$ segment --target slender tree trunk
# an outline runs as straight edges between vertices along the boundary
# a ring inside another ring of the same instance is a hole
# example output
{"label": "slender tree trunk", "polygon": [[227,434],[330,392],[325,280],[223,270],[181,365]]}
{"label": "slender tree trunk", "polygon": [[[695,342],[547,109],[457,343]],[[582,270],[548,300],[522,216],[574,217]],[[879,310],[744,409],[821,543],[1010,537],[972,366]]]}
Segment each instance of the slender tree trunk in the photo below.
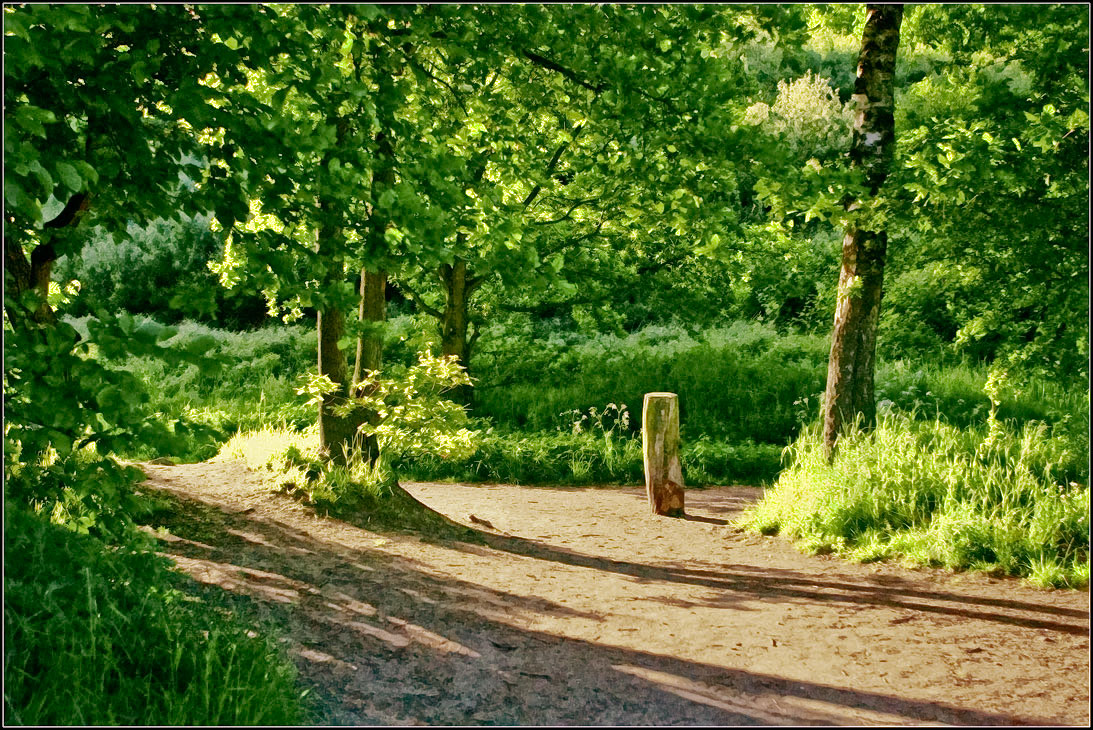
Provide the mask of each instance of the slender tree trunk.
{"label": "slender tree trunk", "polygon": [[[375,135],[376,151],[370,194],[374,202],[395,184],[395,155],[392,140],[387,130],[394,124],[393,87],[396,78],[401,72],[401,63],[392,62],[392,58],[378,48],[372,54],[372,66],[380,71],[376,77],[378,88],[377,98],[382,102],[375,108],[380,129]],[[370,396],[375,386],[361,383],[370,373],[382,370],[383,333],[378,327],[369,327],[358,337],[352,380],[354,396]],[[361,324],[376,325],[385,322],[387,271],[382,268],[371,272],[366,265],[360,272],[358,319]],[[372,207],[370,212],[366,237],[369,249],[382,252],[386,245],[384,239],[389,220]],[[363,457],[374,466],[380,455],[378,440],[374,434],[360,434],[359,443]],[[359,412],[360,423],[379,424],[379,414],[363,407]]]}
{"label": "slender tree trunk", "polygon": [[318,363],[319,373],[326,376],[337,385],[337,390],[324,396],[319,408],[319,435],[322,452],[336,464],[345,465],[356,446],[357,431],[363,420],[355,411],[343,416],[334,415],[334,409],[348,404],[348,386],[349,376],[347,359],[337,344],[345,333],[345,316],[342,310],[331,305],[317,312],[318,340]]}
{"label": "slender tree trunk", "polygon": [[[852,222],[845,231],[837,301],[824,405],[824,451],[829,460],[834,457],[836,441],[840,433],[860,415],[865,426],[870,427],[875,419],[874,382],[876,333],[879,317],[888,234],[883,230],[868,230]],[[850,155],[852,165],[864,170],[870,195],[875,198],[888,174],[895,145],[894,114],[894,76],[903,5],[867,5],[867,20],[864,28],[853,99],[857,107]],[[860,207],[860,201],[849,201],[846,209],[853,211]]]}
{"label": "slender tree trunk", "polygon": [[[386,271],[369,272],[366,268],[361,270],[359,320],[363,323],[379,324],[386,320],[386,302],[385,298],[387,279]],[[375,387],[366,385],[362,386],[361,381],[368,376],[369,371],[379,371],[382,367],[382,352],[383,340],[382,333],[378,331],[368,331],[358,338],[353,377],[355,392],[358,396],[370,395]],[[370,464],[374,464],[379,457],[379,445],[375,435],[369,434],[363,438],[362,447],[365,456]],[[365,414],[366,420],[373,425],[378,424],[378,414],[369,410]]]}
{"label": "slender tree trunk", "polygon": [[[318,419],[320,446],[322,453],[336,464],[345,465],[359,445],[358,430],[366,420],[366,414],[358,407],[340,415],[335,413],[335,409],[343,409],[350,404],[351,386],[350,372],[347,358],[338,345],[345,334],[345,311],[334,304],[327,304],[317,311],[318,345],[318,370],[320,375],[325,375],[337,386],[334,391],[325,395],[319,405]],[[317,250],[322,252],[324,246],[337,251],[341,232],[336,226],[324,225],[320,230]],[[324,283],[329,287],[339,283],[345,275],[342,266],[334,261],[328,261],[330,268],[325,277]],[[324,218],[329,216],[328,204],[324,202],[320,204]]]}
{"label": "slender tree trunk", "polygon": [[[443,315],[440,321],[441,347],[441,356],[454,356],[463,367],[467,368],[470,360],[471,342],[469,338],[469,325],[468,308],[471,289],[468,285],[467,268],[467,261],[457,258],[452,265],[445,264],[440,266],[439,273],[445,292]],[[452,392],[453,400],[467,406],[473,405],[473,389],[467,386],[459,386]]]}

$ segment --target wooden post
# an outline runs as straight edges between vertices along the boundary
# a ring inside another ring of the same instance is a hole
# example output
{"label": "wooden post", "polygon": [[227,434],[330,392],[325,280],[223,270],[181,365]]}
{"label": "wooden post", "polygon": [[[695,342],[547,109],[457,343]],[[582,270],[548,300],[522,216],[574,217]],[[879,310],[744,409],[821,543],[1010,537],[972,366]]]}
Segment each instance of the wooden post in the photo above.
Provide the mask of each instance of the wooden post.
{"label": "wooden post", "polygon": [[677,517],[684,515],[684,502],[683,481],[679,456],[679,417],[678,396],[673,393],[647,393],[644,398],[642,417],[643,450],[647,495],[654,514]]}

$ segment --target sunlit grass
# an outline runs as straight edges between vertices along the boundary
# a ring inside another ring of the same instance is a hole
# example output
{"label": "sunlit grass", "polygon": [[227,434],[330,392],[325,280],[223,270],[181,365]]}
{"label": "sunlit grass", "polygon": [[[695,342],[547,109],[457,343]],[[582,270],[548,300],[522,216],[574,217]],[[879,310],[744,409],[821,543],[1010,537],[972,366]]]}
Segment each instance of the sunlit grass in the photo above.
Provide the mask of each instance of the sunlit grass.
{"label": "sunlit grass", "polygon": [[358,456],[352,456],[345,465],[336,464],[325,457],[320,448],[317,425],[301,430],[285,427],[268,426],[263,428],[236,434],[221,449],[216,459],[240,459],[253,471],[260,475],[272,490],[293,496],[321,511],[369,528],[420,532],[435,536],[466,540],[476,540],[474,531],[459,526],[420,503],[399,486],[395,472],[384,458],[372,465]]}
{"label": "sunlit grass", "polygon": [[1029,423],[1020,428],[1001,425],[963,429],[937,421],[914,421],[902,415],[883,416],[874,433],[852,432],[841,439],[834,463],[826,464],[818,429],[809,429],[788,450],[792,463],[760,503],[741,518],[740,525],[759,532],[784,534],[809,552],[835,552],[852,559],[866,561],[893,558],[913,564],[1023,576],[1042,586],[1084,586],[1089,580],[1089,485],[1069,481],[1069,476],[1083,470],[1063,438],[1050,436],[1042,424]]}
{"label": "sunlit grass", "polygon": [[298,724],[306,719],[300,690],[295,685],[296,670],[273,640],[249,628],[246,620],[180,590],[188,579],[168,571],[166,560],[144,550],[106,544],[55,525],[11,503],[5,511],[5,721],[16,725],[249,725]]}

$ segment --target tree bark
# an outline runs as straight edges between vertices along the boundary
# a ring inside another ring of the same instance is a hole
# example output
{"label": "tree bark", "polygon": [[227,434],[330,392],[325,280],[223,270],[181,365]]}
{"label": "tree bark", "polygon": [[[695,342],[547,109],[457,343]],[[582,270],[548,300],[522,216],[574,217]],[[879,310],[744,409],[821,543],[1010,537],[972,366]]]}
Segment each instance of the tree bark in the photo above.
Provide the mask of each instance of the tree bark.
{"label": "tree bark", "polygon": [[324,396],[320,404],[318,417],[320,446],[324,455],[336,464],[345,465],[356,447],[357,430],[364,421],[355,410],[344,417],[333,414],[334,408],[345,406],[348,402],[349,376],[347,359],[337,344],[345,332],[345,319],[343,310],[333,306],[328,306],[317,312],[318,340],[318,367],[320,375],[325,375],[338,387],[335,391]]}
{"label": "tree bark", "polygon": [[[384,270],[373,272],[361,269],[360,298],[358,316],[360,321],[374,324],[384,322],[386,317],[386,294],[387,274]],[[371,386],[361,386],[362,379],[368,376],[369,371],[378,372],[382,367],[382,355],[383,337],[379,331],[369,331],[358,338],[353,380],[356,396],[368,396],[375,388]],[[375,435],[370,434],[363,437],[362,444],[363,454],[373,466],[379,457],[379,445]],[[377,425],[379,415],[369,410],[365,414],[366,420],[373,425]]]}
{"label": "tree bark", "polygon": [[[874,384],[876,333],[880,312],[888,234],[883,230],[868,230],[852,222],[845,231],[837,301],[824,404],[823,425],[824,452],[829,461],[834,458],[837,436],[860,417],[864,427],[871,427],[875,420]],[[895,145],[894,114],[894,74],[903,10],[903,5],[867,5],[867,19],[864,29],[853,98],[857,108],[850,154],[851,165],[864,171],[870,197],[876,196],[888,174]],[[848,212],[860,208],[860,201],[847,202]]]}
{"label": "tree bark", "polygon": [[[317,310],[318,348],[318,373],[326,376],[338,387],[332,392],[324,395],[319,405],[318,422],[321,453],[336,464],[345,466],[360,445],[358,430],[367,420],[363,409],[356,408],[343,415],[335,415],[334,410],[350,405],[351,383],[348,361],[338,344],[345,334],[345,312],[338,306],[328,303]],[[324,245],[336,251],[342,230],[328,223],[321,227],[316,248],[322,254]],[[329,287],[341,282],[345,272],[340,264],[332,260],[327,262],[330,267],[324,278],[324,284]],[[329,220],[331,216],[328,202],[320,203],[321,215]]]}
{"label": "tree bark", "polygon": [[[459,364],[466,368],[469,364],[471,352],[471,342],[469,338],[469,319],[468,314],[469,296],[474,287],[468,284],[466,260],[456,258],[452,265],[444,264],[440,266],[439,273],[445,293],[445,302],[440,323],[441,345],[441,356],[454,356]],[[470,407],[473,402],[473,389],[467,386],[459,386],[452,391],[454,401]]]}
{"label": "tree bark", "polygon": [[71,197],[60,214],[43,225],[42,240],[28,257],[20,244],[9,234],[4,237],[5,297],[18,301],[27,291],[35,291],[40,299],[37,306],[32,312],[24,312],[17,308],[5,305],[5,310],[13,327],[27,320],[39,325],[49,325],[56,322],[56,316],[48,301],[49,286],[53,265],[58,257],[54,243],[57,237],[68,235],[79,222],[89,205],[89,196],[85,193],[77,193]]}

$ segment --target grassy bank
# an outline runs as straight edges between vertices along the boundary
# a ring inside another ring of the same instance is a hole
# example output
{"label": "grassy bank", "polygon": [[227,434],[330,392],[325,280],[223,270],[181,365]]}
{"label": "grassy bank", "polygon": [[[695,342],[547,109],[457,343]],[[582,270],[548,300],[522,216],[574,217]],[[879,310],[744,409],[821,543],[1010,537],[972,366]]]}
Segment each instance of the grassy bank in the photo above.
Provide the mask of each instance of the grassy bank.
{"label": "grassy bank", "polygon": [[296,724],[307,720],[301,692],[295,685],[295,669],[275,641],[253,630],[246,620],[191,595],[186,578],[170,570],[167,561],[139,545],[111,546],[90,536],[77,534],[10,502],[5,509],[5,678],[4,697],[6,721],[16,725],[263,725]]}
{"label": "grassy bank", "polygon": [[789,450],[792,464],[740,524],[766,534],[779,533],[798,541],[799,546],[810,552],[834,552],[856,561],[899,559],[912,564],[975,570],[1026,577],[1043,586],[1085,586],[1089,576],[1089,499],[1087,453],[1075,453],[1066,437],[1050,434],[1045,425],[1030,423],[1018,428],[993,421],[983,426],[962,428],[938,421],[916,421],[904,415],[887,415],[872,433],[855,432],[841,440],[833,464],[824,459],[818,430],[808,429]]}

